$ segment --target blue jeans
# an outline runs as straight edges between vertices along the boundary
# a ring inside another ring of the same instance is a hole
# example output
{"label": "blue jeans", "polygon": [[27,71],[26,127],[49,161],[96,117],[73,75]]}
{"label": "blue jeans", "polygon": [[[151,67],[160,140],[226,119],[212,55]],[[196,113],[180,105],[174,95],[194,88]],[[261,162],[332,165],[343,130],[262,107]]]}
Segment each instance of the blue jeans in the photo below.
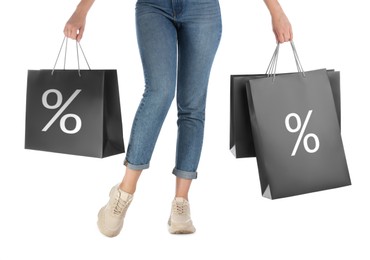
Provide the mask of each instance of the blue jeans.
{"label": "blue jeans", "polygon": [[187,179],[197,179],[197,169],[201,153],[203,140],[207,89],[212,64],[220,41],[222,27],[220,10],[218,0],[138,0],[136,4],[136,21],[137,37],[143,68],[145,80],[145,90],[134,119],[125,161],[125,165],[131,169],[136,170],[147,169],[159,134],[165,118],[176,92],[178,115],[178,129],[176,155],[176,162],[173,174],[179,177]]}

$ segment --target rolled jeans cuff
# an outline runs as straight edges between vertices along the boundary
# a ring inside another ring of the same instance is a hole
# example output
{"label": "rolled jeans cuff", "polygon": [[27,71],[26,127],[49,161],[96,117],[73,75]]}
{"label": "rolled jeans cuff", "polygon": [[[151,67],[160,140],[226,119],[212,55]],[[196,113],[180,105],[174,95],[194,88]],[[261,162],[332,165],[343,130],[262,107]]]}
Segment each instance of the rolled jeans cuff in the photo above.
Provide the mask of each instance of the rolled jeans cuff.
{"label": "rolled jeans cuff", "polygon": [[183,178],[186,179],[197,179],[197,172],[190,172],[179,170],[175,168],[174,168],[172,173],[177,177]]}
{"label": "rolled jeans cuff", "polygon": [[144,170],[149,168],[149,164],[136,165],[129,163],[125,158],[124,165],[127,167],[132,170]]}

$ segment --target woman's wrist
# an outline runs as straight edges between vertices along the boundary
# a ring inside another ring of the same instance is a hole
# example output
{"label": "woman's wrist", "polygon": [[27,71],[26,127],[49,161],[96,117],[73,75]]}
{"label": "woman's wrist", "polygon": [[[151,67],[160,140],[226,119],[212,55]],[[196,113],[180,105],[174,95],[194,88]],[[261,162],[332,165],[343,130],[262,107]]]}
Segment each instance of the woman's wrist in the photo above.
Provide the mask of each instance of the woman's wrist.
{"label": "woman's wrist", "polygon": [[81,0],[81,2],[77,5],[76,12],[82,15],[85,15],[86,16],[91,7],[94,2],[94,0]]}
{"label": "woman's wrist", "polygon": [[282,8],[277,0],[264,0],[265,3],[272,17],[278,17],[285,13],[284,12]]}

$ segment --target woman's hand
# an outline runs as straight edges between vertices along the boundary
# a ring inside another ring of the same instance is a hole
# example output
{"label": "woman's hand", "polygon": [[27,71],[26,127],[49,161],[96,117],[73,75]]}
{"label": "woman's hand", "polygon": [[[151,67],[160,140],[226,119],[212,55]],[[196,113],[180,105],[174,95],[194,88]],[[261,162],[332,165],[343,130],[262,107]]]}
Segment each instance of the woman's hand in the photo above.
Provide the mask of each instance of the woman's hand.
{"label": "woman's hand", "polygon": [[95,0],[81,0],[75,11],[67,22],[64,28],[64,33],[66,37],[80,41],[82,38],[84,32],[86,21],[86,16],[94,1]]}
{"label": "woman's hand", "polygon": [[282,43],[293,40],[293,36],[292,27],[288,19],[280,5],[277,0],[264,0],[271,14],[273,31],[275,35],[276,40],[278,43]]}
{"label": "woman's hand", "polygon": [[272,23],[273,31],[275,35],[277,42],[281,43],[285,42],[290,41],[293,39],[293,34],[291,25],[288,19],[284,13],[285,12],[281,12],[281,13],[273,15],[272,18]]}
{"label": "woman's hand", "polygon": [[86,15],[80,13],[74,12],[73,14],[67,22],[64,29],[64,33],[66,37],[80,41],[83,35],[84,30],[86,22]]}

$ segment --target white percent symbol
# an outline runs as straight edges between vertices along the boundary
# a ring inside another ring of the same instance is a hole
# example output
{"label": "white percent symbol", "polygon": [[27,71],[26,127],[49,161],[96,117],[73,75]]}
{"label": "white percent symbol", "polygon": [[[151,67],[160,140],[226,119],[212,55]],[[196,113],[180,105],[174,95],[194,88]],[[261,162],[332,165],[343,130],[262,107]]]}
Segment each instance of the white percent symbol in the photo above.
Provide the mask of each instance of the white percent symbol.
{"label": "white percent symbol", "polygon": [[[60,107],[60,108],[57,112],[45,126],[41,131],[46,132],[50,127],[73,101],[81,91],[81,89],[77,89],[62,106],[61,106],[63,99],[62,93],[59,90],[55,89],[50,89],[46,91],[45,91],[42,96],[42,103],[45,108],[50,109],[55,109]],[[78,115],[74,114],[66,114],[61,117],[60,122],[60,127],[63,132],[69,134],[74,134],[78,132],[81,128],[82,124],[81,119]],[[72,118],[74,119],[76,123],[75,128],[70,130],[66,128],[65,123],[65,122],[68,118]],[[47,99],[49,94],[50,94],[53,93],[57,96],[56,102],[53,106],[49,104]]]}
{"label": "white percent symbol", "polygon": [[[293,150],[291,156],[295,156],[296,153],[303,136],[312,113],[312,110],[309,110],[302,127],[301,120],[301,119],[298,114],[294,113],[291,113],[286,116],[285,121],[285,125],[287,130],[292,133],[296,133],[296,132],[300,131],[298,138],[296,142]],[[319,148],[320,144],[318,136],[312,133],[306,134],[303,140],[303,144],[305,149],[308,153],[315,153]],[[308,145],[308,140],[310,137],[314,139],[315,143],[315,146],[312,150]],[[295,118],[297,122],[297,126],[293,129],[290,125],[290,120],[293,116]]]}

